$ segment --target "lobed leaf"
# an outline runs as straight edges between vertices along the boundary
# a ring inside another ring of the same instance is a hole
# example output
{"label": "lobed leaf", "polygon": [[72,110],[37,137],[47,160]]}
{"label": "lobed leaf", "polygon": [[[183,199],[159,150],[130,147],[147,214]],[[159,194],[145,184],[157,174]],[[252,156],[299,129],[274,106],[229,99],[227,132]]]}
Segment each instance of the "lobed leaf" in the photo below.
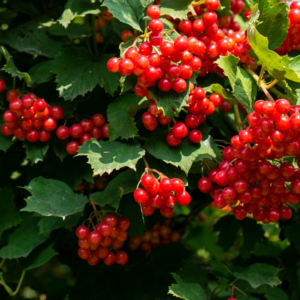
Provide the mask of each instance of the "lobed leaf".
{"label": "lobed leaf", "polygon": [[181,20],[186,19],[189,11],[188,6],[194,1],[190,0],[165,0],[160,3],[161,13],[161,15],[170,15],[172,18],[177,19],[177,18]]}
{"label": "lobed leaf", "polygon": [[84,207],[88,200],[86,197],[81,194],[76,194],[68,185],[63,182],[57,180],[51,179],[46,179],[42,177],[37,177],[32,180],[29,184],[30,185],[23,187],[33,195],[26,198],[27,206],[21,210],[24,211],[30,211],[36,212],[44,216],[55,216],[64,218],[69,215],[75,214],[75,213],[83,211]]}
{"label": "lobed leaf", "polygon": [[26,150],[26,157],[30,159],[31,161],[31,165],[33,165],[39,162],[39,161],[43,161],[49,148],[49,143],[46,143],[38,141],[34,143],[28,142],[29,141],[24,141],[23,144],[23,146]]}

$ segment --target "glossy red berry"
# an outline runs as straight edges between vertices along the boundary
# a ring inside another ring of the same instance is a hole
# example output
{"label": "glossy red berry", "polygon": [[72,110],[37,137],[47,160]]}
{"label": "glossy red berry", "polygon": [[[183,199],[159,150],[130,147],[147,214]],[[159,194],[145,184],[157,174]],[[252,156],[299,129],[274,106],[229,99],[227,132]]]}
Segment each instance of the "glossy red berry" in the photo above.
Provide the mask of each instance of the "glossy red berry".
{"label": "glossy red berry", "polygon": [[138,189],[134,191],[134,198],[136,202],[140,204],[144,202],[148,199],[148,196],[146,192],[142,189]]}
{"label": "glossy red berry", "polygon": [[69,128],[66,126],[61,126],[57,128],[56,132],[56,136],[61,140],[65,140],[69,137],[70,131],[69,133]]}
{"label": "glossy red berry", "polygon": [[78,149],[80,145],[77,141],[73,141],[69,143],[68,143],[66,147],[66,152],[67,150],[68,154],[73,155],[77,154],[78,150]]}
{"label": "glossy red berry", "polygon": [[76,231],[76,236],[80,239],[84,239],[88,238],[89,233],[89,229],[85,226],[79,226]]}
{"label": "glossy red berry", "polygon": [[161,12],[160,8],[156,5],[150,5],[147,9],[147,14],[149,18],[154,19],[158,19],[160,16]]}

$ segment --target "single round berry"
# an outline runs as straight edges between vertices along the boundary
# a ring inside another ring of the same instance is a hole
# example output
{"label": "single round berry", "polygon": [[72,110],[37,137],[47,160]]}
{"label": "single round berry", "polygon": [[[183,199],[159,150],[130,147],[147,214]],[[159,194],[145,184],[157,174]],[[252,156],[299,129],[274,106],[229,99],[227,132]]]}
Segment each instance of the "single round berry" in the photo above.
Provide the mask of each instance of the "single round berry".
{"label": "single round berry", "polygon": [[149,18],[154,19],[158,19],[160,16],[161,12],[160,8],[156,5],[150,5],[147,9],[147,14]]}
{"label": "single round berry", "polygon": [[58,120],[62,119],[63,117],[63,109],[61,107],[57,106],[52,106],[50,109],[50,114],[53,119]]}
{"label": "single round berry", "polygon": [[66,126],[61,126],[57,128],[56,133],[57,137],[61,140],[65,140],[69,137],[70,131],[69,133],[69,128]]}
{"label": "single round berry", "polygon": [[211,181],[207,178],[201,178],[198,182],[198,187],[200,191],[204,193],[208,193],[210,190],[212,186],[212,185]]}
{"label": "single round berry", "polygon": [[200,131],[196,129],[192,129],[194,130],[191,130],[188,136],[190,141],[193,143],[200,143],[202,139],[202,135]]}
{"label": "single round berry", "polygon": [[80,145],[77,141],[73,141],[69,143],[68,143],[66,147],[66,152],[67,150],[68,154],[73,155],[77,154],[78,150],[78,149]]}
{"label": "single round berry", "polygon": [[140,204],[144,202],[148,199],[148,196],[146,192],[142,189],[138,189],[134,191],[134,198],[136,202]]}
{"label": "single round berry", "polygon": [[79,226],[76,231],[76,236],[80,239],[84,239],[88,238],[89,233],[89,229],[85,226]]}

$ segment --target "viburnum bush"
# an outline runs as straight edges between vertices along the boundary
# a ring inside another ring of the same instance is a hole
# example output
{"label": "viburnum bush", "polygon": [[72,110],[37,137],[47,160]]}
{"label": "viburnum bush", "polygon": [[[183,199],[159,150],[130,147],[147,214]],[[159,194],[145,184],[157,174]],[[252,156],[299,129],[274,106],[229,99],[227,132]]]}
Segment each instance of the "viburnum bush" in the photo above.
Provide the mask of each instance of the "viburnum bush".
{"label": "viburnum bush", "polygon": [[300,300],[300,244],[298,234],[300,227],[299,201],[300,195],[300,2],[236,0],[101,0],[25,1],[13,0],[0,3],[0,127],[0,299],[39,299],[88,300],[99,299],[162,300],[179,298],[189,300]]}

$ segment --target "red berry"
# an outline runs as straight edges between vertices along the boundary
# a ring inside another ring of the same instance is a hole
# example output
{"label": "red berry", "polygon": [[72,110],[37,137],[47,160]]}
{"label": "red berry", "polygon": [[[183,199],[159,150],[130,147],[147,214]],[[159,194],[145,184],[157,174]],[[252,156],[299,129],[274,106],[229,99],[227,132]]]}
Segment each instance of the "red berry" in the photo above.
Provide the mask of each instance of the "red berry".
{"label": "red berry", "polygon": [[175,178],[171,180],[172,184],[172,190],[176,193],[180,193],[184,191],[184,187],[185,187],[184,183],[181,179]]}
{"label": "red berry", "polygon": [[172,146],[177,146],[181,143],[181,139],[180,138],[176,138],[173,133],[174,132],[169,132],[166,136],[166,140],[169,145]]}
{"label": "red berry", "polygon": [[103,260],[104,264],[108,266],[114,264],[115,260],[115,256],[113,252],[109,251],[108,251],[107,255]]}
{"label": "red berry", "polygon": [[185,206],[189,204],[191,200],[191,198],[188,192],[184,191],[181,192],[177,193],[176,194],[176,199],[178,204],[182,206]]}
{"label": "red berry", "polygon": [[83,128],[82,126],[78,124],[75,124],[70,127],[70,133],[71,137],[75,139],[79,139],[83,134]]}
{"label": "red berry", "polygon": [[86,249],[80,248],[78,250],[78,255],[81,259],[86,260],[87,260],[91,253],[90,249]]}
{"label": "red berry", "polygon": [[277,222],[280,216],[280,215],[277,209],[273,208],[269,208],[266,213],[266,216],[270,222]]}
{"label": "red berry", "polygon": [[50,132],[44,129],[40,129],[38,133],[39,133],[39,141],[43,142],[47,142],[49,140],[51,136]]}
{"label": "red berry", "polygon": [[134,198],[136,202],[140,204],[144,202],[148,199],[148,196],[146,192],[142,189],[138,189],[134,191]]}
{"label": "red berry", "polygon": [[69,128],[66,126],[61,126],[57,128],[56,133],[57,137],[61,140],[66,140],[69,136]]}
{"label": "red berry", "polygon": [[34,129],[31,129],[27,131],[26,134],[26,138],[28,141],[33,143],[37,141],[39,137],[38,131]]}
{"label": "red berry", "polygon": [[184,123],[179,122],[174,125],[172,129],[172,134],[173,132],[174,137],[180,139],[186,137],[188,133],[188,129]]}
{"label": "red berry", "polygon": [[58,120],[62,119],[63,117],[63,111],[61,107],[57,106],[52,106],[50,109],[50,114],[53,119]]}
{"label": "red berry", "polygon": [[207,178],[201,178],[198,182],[198,187],[200,191],[204,193],[208,193],[210,190],[212,186],[211,181]]}
{"label": "red berry", "polygon": [[0,92],[1,92],[5,89],[5,85],[6,86],[4,81],[1,79],[0,80]]}
{"label": "red berry", "polygon": [[114,58],[109,59],[109,61],[107,63],[107,68],[110,72],[114,73],[119,72],[119,59],[114,57]]}
{"label": "red berry", "polygon": [[95,126],[100,127],[104,125],[105,123],[105,118],[102,114],[98,113],[96,114],[94,114],[92,118],[92,121]]}
{"label": "red berry", "polygon": [[119,64],[119,70],[120,74],[124,76],[128,76],[132,74],[134,66],[133,62],[129,59],[122,59]]}
{"label": "red berry", "polygon": [[80,145],[77,141],[73,141],[69,143],[68,143],[66,147],[66,152],[67,150],[68,154],[73,155],[77,154],[78,150],[78,149]]}
{"label": "red berry", "polygon": [[110,124],[107,123],[103,125],[102,130],[102,134],[104,138],[109,138],[109,130],[108,125]]}
{"label": "red berry", "polygon": [[247,211],[244,207],[239,205],[240,206],[236,206],[233,211],[234,217],[239,220],[241,220],[245,219],[247,215]]}
{"label": "red berry", "polygon": [[149,18],[154,19],[158,19],[160,16],[161,12],[160,8],[156,5],[150,5],[147,9],[147,14]]}
{"label": "red berry", "polygon": [[92,252],[89,256],[87,260],[88,264],[92,266],[96,265],[98,264],[100,260],[96,253],[94,253]]}
{"label": "red berry", "polygon": [[19,96],[18,92],[16,90],[12,89],[13,90],[9,90],[6,94],[6,99],[9,103],[10,102],[15,99],[17,99]]}
{"label": "red berry", "polygon": [[200,143],[200,142],[202,139],[202,135],[200,131],[195,129],[194,129],[192,130],[191,130],[189,134],[189,138],[192,143]]}
{"label": "red berry", "polygon": [[80,239],[84,239],[88,238],[89,233],[89,229],[85,226],[79,226],[76,231],[76,236]]}
{"label": "red berry", "polygon": [[115,256],[116,263],[120,265],[125,265],[128,261],[128,255],[123,251],[119,251],[121,252],[118,252]]}
{"label": "red berry", "polygon": [[56,121],[52,118],[50,117],[46,119],[43,122],[43,128],[48,131],[53,131],[55,129],[57,124],[56,125]]}

